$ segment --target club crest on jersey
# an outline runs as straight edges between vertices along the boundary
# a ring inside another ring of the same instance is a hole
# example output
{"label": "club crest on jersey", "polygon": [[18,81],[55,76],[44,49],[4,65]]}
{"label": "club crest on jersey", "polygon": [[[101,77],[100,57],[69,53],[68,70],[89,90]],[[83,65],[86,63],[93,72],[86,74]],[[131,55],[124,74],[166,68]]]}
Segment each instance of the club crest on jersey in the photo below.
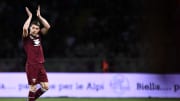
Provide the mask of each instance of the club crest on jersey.
{"label": "club crest on jersey", "polygon": [[40,40],[38,39],[34,39],[33,42],[34,42],[34,46],[40,46]]}
{"label": "club crest on jersey", "polygon": [[34,77],[32,80],[33,83],[36,83],[36,79]]}

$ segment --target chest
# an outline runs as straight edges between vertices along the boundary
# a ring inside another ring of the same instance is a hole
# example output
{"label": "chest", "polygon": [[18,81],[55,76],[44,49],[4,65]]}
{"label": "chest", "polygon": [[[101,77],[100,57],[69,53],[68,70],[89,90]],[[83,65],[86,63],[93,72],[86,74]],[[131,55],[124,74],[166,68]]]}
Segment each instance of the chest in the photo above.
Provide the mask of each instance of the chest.
{"label": "chest", "polygon": [[36,37],[32,36],[29,36],[28,41],[29,39],[29,44],[32,44],[34,46],[41,46],[41,40],[40,36]]}

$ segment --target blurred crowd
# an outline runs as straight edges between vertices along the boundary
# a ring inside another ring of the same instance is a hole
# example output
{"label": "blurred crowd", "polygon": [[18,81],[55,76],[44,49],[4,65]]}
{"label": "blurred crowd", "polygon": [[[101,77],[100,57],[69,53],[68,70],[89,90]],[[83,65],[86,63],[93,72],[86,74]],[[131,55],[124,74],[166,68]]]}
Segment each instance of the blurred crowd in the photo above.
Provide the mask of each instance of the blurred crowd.
{"label": "blurred crowd", "polygon": [[[121,57],[130,59],[135,58],[140,58],[143,50],[143,45],[141,41],[141,37],[139,29],[139,26],[142,20],[142,16],[141,16],[143,4],[143,0],[139,0],[135,1],[131,0],[71,0],[53,0],[47,1],[41,0],[30,0],[32,1],[25,0],[21,0],[21,2],[18,0],[1,0],[0,3],[0,40],[1,44],[0,53],[0,58],[3,59],[21,58],[24,57],[24,52],[22,46],[21,35],[22,31],[22,27],[27,17],[24,7],[31,5],[36,1],[41,5],[41,11],[42,15],[49,21],[52,27],[48,34],[45,36],[43,36],[43,42],[44,50],[46,58],[108,58],[112,59]],[[138,63],[134,62],[133,65]]]}
{"label": "blurred crowd", "polygon": [[[101,1],[95,0],[59,0],[43,1],[39,0],[39,4],[41,5],[41,11],[43,16],[46,17],[52,26],[52,28],[47,36],[44,36],[44,41],[45,53],[47,57],[93,57],[97,57],[106,55],[110,54],[116,56],[120,54],[124,54],[128,55],[129,51],[131,51],[130,55],[139,55],[135,50],[140,37],[139,38],[137,27],[142,17],[134,14],[134,13],[141,9],[141,2],[128,2],[131,0],[105,0]],[[0,17],[1,25],[0,33],[1,43],[0,54],[0,58],[15,58],[22,54],[21,50],[22,46],[21,38],[22,28],[23,24],[27,17],[24,7],[28,5],[28,3],[33,3],[33,0],[31,2],[27,2],[27,0],[24,0],[24,2],[20,3],[15,0],[11,1],[5,1],[0,0]]]}

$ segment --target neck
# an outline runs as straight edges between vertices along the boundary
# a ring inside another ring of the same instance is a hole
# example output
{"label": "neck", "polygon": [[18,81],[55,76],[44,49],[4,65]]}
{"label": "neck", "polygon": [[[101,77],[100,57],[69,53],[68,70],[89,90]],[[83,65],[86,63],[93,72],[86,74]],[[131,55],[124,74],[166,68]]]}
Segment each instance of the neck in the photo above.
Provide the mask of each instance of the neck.
{"label": "neck", "polygon": [[38,34],[33,34],[31,33],[32,36],[38,37]]}

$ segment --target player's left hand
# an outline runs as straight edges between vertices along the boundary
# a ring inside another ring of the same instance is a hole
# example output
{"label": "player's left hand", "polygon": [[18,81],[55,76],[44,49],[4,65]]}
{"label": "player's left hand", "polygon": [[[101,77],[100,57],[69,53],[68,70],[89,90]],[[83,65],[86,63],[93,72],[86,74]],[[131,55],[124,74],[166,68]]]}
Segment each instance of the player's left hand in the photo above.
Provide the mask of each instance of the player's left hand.
{"label": "player's left hand", "polygon": [[37,13],[37,17],[41,17],[40,10],[40,5],[38,5]]}

